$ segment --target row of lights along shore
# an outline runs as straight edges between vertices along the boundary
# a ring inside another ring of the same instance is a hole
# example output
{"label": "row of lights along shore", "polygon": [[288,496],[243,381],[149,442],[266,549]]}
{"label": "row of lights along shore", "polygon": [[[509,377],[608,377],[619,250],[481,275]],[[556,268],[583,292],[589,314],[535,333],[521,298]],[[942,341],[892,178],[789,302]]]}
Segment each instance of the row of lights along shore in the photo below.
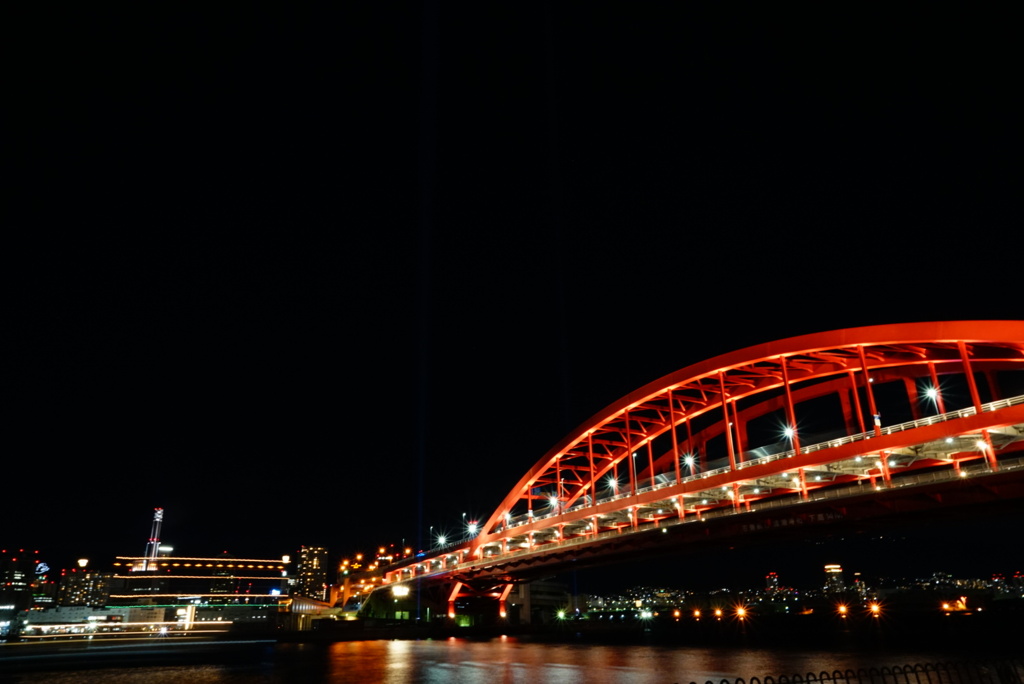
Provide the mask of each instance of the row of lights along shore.
{"label": "row of lights along shore", "polygon": [[[743,621],[753,615],[746,606],[736,606],[728,610],[719,607],[711,610],[707,613],[700,609],[695,609],[688,613],[694,620],[699,621],[703,618],[712,618],[719,621],[728,616]],[[865,613],[874,618],[879,618],[882,614],[882,605],[876,601],[866,605]],[[851,607],[846,604],[837,604],[835,609],[838,616],[843,619],[847,618],[851,613]],[[660,616],[657,611],[644,610],[638,614],[641,619],[649,619]],[[674,609],[672,615],[676,621],[682,619],[684,612],[680,609]],[[557,613],[558,619],[567,619],[567,612],[562,610]],[[625,614],[621,614],[624,619]]]}

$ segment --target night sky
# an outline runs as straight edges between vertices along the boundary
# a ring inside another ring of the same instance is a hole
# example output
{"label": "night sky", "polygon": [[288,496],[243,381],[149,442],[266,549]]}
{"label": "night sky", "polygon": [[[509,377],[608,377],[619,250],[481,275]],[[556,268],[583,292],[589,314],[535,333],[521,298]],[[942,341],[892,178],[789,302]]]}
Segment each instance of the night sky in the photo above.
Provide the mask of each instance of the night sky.
{"label": "night sky", "polygon": [[5,21],[7,122],[4,127],[7,337],[0,547],[35,547],[55,565],[143,552],[154,506],[167,509],[163,536],[183,556],[216,552],[272,558],[312,543],[343,552],[387,543],[425,545],[428,529],[457,531],[463,514],[484,520],[525,471],[572,428],[631,390],[692,363],[753,344],[823,330],[893,322],[1024,317],[1021,301],[1019,45],[1009,17],[942,14],[937,9],[733,7],[728,13],[687,4],[425,3],[309,9],[81,8],[35,12]]}

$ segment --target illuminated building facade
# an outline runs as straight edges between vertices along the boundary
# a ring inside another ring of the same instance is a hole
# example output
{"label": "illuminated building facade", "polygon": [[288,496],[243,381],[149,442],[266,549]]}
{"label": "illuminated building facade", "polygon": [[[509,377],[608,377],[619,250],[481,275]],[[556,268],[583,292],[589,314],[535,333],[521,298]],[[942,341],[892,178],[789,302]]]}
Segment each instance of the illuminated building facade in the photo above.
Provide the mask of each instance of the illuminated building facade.
{"label": "illuminated building facade", "polygon": [[0,604],[11,604],[14,610],[22,610],[31,607],[32,599],[32,592],[31,585],[33,580],[35,567],[38,563],[38,552],[27,552],[23,549],[13,549],[9,551],[5,549],[0,552]]}
{"label": "illuminated building facade", "polygon": [[293,593],[321,601],[326,601],[328,593],[328,551],[327,547],[311,546],[301,546],[294,582]]}
{"label": "illuminated building facade", "polygon": [[0,605],[10,606],[13,611],[47,608],[56,604],[56,585],[49,577],[49,566],[39,558],[39,551],[30,551],[23,549],[2,549],[0,553]]}
{"label": "illuminated building facade", "polygon": [[235,558],[226,556],[211,558],[166,556],[154,560],[150,557],[118,557],[114,565],[115,570],[110,580],[109,606],[146,606],[163,609],[163,621],[189,624],[209,622],[271,621],[287,607],[288,558],[274,560]]}
{"label": "illuminated building facade", "polygon": [[846,590],[842,567],[836,564],[830,564],[824,566],[825,576],[825,584],[824,588],[827,593],[840,593]]}
{"label": "illuminated building facade", "polygon": [[226,556],[211,558],[161,556],[155,559],[149,554],[144,556],[116,558],[113,573],[86,572],[84,567],[64,573],[60,608],[22,612],[21,638],[45,638],[61,635],[108,633],[226,631],[240,625],[268,629],[277,628],[285,622],[289,601],[286,591],[289,557],[276,560],[234,558]]}
{"label": "illuminated building facade", "polygon": [[62,573],[58,603],[62,606],[105,606],[109,600],[111,573],[93,572],[87,571],[83,568],[73,568]]}

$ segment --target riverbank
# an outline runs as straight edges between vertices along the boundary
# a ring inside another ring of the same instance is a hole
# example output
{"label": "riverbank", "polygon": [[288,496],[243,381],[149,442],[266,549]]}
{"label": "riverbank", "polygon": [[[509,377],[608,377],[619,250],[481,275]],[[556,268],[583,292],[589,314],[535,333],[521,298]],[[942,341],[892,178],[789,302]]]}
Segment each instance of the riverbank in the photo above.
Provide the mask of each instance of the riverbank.
{"label": "riverbank", "polygon": [[900,647],[966,650],[1004,651],[1011,656],[1019,652],[1021,615],[1014,612],[978,612],[970,614],[919,613],[843,616],[826,614],[796,615],[749,615],[742,619],[731,617],[660,616],[647,619],[610,620],[604,619],[559,620],[542,625],[487,625],[460,627],[446,624],[422,625],[395,623],[383,624],[370,621],[321,622],[314,631],[276,635],[279,641],[321,642],[384,639],[444,639],[449,638],[488,639],[504,635],[533,640],[609,643],[654,642],[714,646],[791,646],[825,648],[860,649]]}

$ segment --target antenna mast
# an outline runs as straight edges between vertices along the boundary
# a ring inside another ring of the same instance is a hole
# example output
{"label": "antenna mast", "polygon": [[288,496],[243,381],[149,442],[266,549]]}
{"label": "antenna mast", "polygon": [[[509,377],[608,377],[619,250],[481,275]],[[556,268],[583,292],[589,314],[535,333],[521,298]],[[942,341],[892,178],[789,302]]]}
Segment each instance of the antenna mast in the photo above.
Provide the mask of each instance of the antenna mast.
{"label": "antenna mast", "polygon": [[158,567],[157,563],[160,540],[160,534],[164,509],[160,508],[155,508],[149,541],[148,541],[145,554],[146,558],[143,564],[143,571]]}

